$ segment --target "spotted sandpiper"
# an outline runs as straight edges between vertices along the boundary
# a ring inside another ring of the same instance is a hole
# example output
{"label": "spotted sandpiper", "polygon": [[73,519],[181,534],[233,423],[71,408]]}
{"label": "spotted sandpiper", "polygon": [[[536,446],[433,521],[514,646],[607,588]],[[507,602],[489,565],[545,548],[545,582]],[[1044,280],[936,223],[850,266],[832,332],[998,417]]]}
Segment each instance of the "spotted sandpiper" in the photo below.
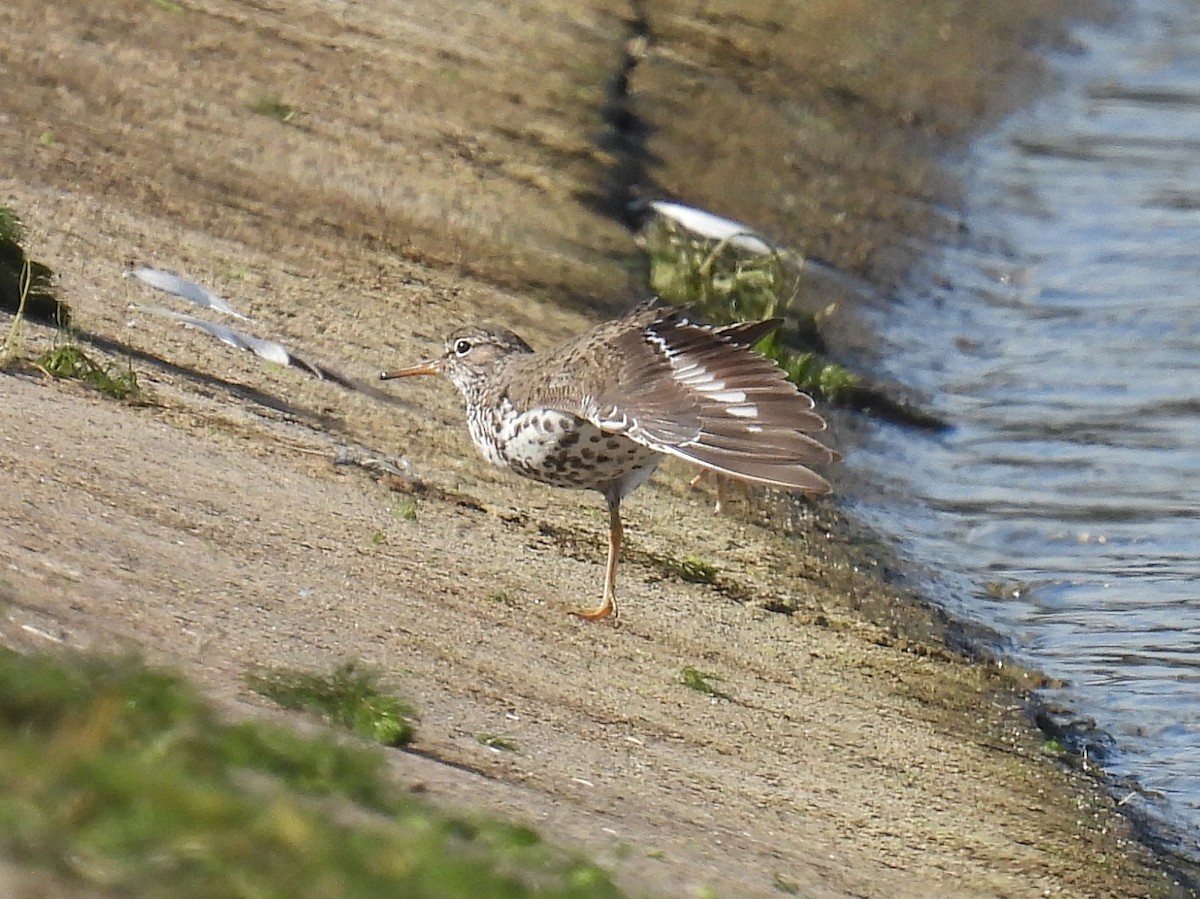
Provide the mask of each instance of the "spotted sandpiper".
{"label": "spotted sandpiper", "polygon": [[610,522],[609,549],[602,604],[572,613],[583,619],[597,620],[616,615],[615,578],[623,530],[619,512],[621,500],[649,478],[664,454],[675,456],[736,479],[826,494],[830,483],[806,466],[837,461],[841,456],[808,435],[826,428],[810,397],[795,388],[775,363],[748,347],[780,325],[780,319],[715,327],[692,322],[683,308],[656,305],[653,300],[549,350],[538,353],[512,331],[489,327],[462,327],[448,337],[440,357],[411,367],[381,373],[381,379],[447,374],[466,399],[468,428],[474,443],[491,463],[552,486],[597,489],[606,499]]}

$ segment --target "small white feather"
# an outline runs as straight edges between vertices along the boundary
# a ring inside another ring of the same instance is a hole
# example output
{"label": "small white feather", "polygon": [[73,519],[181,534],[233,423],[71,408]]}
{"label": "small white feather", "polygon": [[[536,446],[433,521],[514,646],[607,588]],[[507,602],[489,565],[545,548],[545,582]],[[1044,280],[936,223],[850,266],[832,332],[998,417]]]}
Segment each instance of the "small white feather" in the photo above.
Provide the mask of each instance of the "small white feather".
{"label": "small white feather", "polygon": [[169,272],[147,267],[137,267],[125,273],[157,289],[180,297],[200,306],[213,309],[243,320],[251,319],[233,309],[226,300],[191,281]]}
{"label": "small white feather", "polygon": [[160,307],[138,306],[143,311],[173,319],[187,326],[201,330],[229,345],[239,349],[246,350],[277,364],[285,366],[293,364],[293,357],[286,347],[277,342],[263,339],[238,331],[224,325],[207,321],[199,318]]}
{"label": "small white feather", "polygon": [[726,241],[739,248],[754,254],[767,254],[775,252],[775,248],[756,233],[754,229],[737,221],[721,217],[703,210],[668,201],[654,201],[649,204],[658,214],[677,223],[687,230],[706,238],[718,241]]}

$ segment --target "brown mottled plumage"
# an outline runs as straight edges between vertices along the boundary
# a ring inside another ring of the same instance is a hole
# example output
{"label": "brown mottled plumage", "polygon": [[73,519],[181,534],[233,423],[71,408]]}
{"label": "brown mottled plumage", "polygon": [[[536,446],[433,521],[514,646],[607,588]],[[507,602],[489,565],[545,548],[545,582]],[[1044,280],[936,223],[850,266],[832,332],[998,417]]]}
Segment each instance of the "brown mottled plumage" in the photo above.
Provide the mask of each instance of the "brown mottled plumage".
{"label": "brown mottled plumage", "polygon": [[604,495],[610,512],[610,543],[603,601],[599,607],[574,613],[591,621],[615,614],[615,573],[622,534],[619,501],[647,480],[665,453],[735,478],[817,493],[829,492],[829,483],[806,466],[837,461],[841,456],[808,435],[826,428],[810,397],[797,390],[773,362],[748,348],[780,325],[778,320],[713,327],[690,322],[682,308],[656,306],[652,301],[549,350],[535,353],[518,335],[500,328],[464,327],[449,335],[442,357],[414,367],[383,373],[382,378],[446,373],[464,395],[471,438],[490,462],[554,486],[596,489]]}

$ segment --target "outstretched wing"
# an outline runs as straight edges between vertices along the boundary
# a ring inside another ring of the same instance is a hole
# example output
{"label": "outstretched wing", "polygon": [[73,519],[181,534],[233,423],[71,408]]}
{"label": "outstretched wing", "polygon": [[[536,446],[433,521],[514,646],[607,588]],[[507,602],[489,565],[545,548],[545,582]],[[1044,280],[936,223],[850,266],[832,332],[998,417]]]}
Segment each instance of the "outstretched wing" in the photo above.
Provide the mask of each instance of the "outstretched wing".
{"label": "outstretched wing", "polygon": [[741,479],[822,493],[830,490],[829,482],[806,466],[836,461],[840,456],[807,434],[825,430],[825,420],[813,410],[813,400],[795,388],[774,362],[746,348],[772,329],[767,323],[750,323],[716,328],[690,323],[679,309],[639,310],[619,328],[611,328],[600,342],[610,363],[609,376],[597,383],[595,392],[580,397],[576,412],[605,430],[621,433],[647,447]]}

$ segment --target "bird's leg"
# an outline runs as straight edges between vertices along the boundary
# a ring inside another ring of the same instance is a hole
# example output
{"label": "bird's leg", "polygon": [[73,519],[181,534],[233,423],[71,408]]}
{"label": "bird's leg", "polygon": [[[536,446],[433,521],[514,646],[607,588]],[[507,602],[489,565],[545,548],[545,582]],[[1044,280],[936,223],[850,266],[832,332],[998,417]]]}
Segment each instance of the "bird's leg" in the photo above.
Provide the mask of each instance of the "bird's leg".
{"label": "bird's leg", "polygon": [[710,477],[716,481],[717,497],[714,506],[714,513],[719,515],[722,511],[726,495],[726,477],[709,469],[703,469],[689,481],[689,486],[693,488],[698,488],[701,483],[708,480]]}
{"label": "bird's leg", "polygon": [[615,597],[615,585],[617,565],[623,533],[619,510],[620,498],[619,494],[606,494],[610,519],[609,550],[602,604],[596,608],[575,610],[572,614],[586,621],[599,621],[610,617],[616,618],[618,614]]}
{"label": "bird's leg", "polygon": [[[710,477],[716,481],[717,496],[713,510],[715,514],[721,514],[729,498],[729,486],[732,479],[720,473],[708,469],[704,469],[689,481],[689,486],[695,488]],[[744,482],[738,482],[744,497],[749,499],[750,494],[748,485]]]}

